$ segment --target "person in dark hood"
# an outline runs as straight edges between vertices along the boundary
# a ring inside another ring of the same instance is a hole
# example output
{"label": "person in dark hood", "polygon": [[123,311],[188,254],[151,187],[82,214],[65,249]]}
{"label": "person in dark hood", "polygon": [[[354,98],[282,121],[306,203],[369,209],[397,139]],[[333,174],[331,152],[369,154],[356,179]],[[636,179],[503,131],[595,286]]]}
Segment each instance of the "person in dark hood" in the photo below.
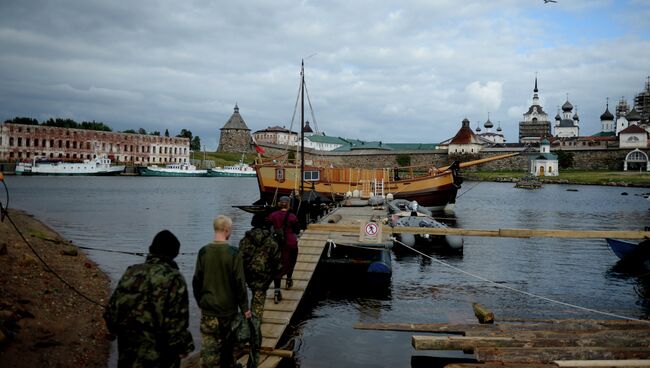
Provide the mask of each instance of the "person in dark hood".
{"label": "person in dark hood", "polygon": [[155,236],[149,248],[149,254],[145,262],[128,267],[110,298],[104,317],[109,331],[112,335],[117,336],[118,344],[118,367],[180,367],[180,359],[195,349],[192,336],[188,329],[189,323],[189,303],[187,285],[174,260],[179,253],[180,243],[174,234],[164,229]]}

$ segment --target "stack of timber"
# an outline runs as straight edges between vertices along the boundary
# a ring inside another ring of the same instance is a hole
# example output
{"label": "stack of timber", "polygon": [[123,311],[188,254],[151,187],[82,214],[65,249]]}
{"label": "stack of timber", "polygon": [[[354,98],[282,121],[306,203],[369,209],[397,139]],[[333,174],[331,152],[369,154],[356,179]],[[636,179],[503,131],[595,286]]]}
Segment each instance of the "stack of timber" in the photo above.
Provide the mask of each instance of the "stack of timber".
{"label": "stack of timber", "polygon": [[650,321],[596,320],[563,319],[561,320],[540,320],[530,321],[516,320],[504,321],[494,324],[471,324],[463,325],[441,324],[410,325],[406,324],[396,324],[392,326],[379,326],[385,329],[394,329],[451,334],[458,334],[463,336],[412,336],[412,345],[417,350],[461,350],[467,353],[473,354],[478,364],[452,364],[456,368],[465,368],[518,367],[614,367],[625,366],[650,367]]}

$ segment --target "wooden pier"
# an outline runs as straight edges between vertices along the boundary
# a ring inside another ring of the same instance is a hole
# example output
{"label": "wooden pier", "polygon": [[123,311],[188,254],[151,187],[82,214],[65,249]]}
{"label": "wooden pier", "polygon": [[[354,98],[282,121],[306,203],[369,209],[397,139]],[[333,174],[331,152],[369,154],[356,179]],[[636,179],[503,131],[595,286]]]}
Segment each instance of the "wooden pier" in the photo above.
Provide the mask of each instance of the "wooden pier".
{"label": "wooden pier", "polygon": [[[341,207],[324,217],[321,222],[335,221],[341,225],[355,227],[353,234],[324,230],[313,230],[309,228],[303,232],[299,239],[299,253],[293,276],[294,283],[292,288],[288,290],[284,287],[286,282],[282,281],[282,301],[276,305],[274,301],[274,289],[270,288],[267,293],[261,327],[262,335],[262,346],[259,364],[259,368],[272,368],[277,366],[283,358],[292,356],[292,352],[281,349],[278,344],[293,316],[307,288],[319,261],[330,240],[337,243],[344,243],[358,240],[361,225],[371,220],[379,220],[386,216],[386,211],[380,208],[376,209],[366,206],[352,206],[348,207]],[[248,358],[247,354],[238,361],[244,365]],[[387,234],[381,240],[388,241]]]}

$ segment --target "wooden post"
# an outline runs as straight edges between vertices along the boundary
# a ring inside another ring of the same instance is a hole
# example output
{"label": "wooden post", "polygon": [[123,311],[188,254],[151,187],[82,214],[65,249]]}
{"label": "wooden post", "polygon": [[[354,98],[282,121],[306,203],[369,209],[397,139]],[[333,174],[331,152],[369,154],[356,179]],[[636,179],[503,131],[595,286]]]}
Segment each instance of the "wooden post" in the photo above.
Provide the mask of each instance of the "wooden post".
{"label": "wooden post", "polygon": [[490,311],[478,303],[472,303],[472,307],[475,315],[480,323],[483,324],[493,324],[494,322],[494,316],[493,312]]}

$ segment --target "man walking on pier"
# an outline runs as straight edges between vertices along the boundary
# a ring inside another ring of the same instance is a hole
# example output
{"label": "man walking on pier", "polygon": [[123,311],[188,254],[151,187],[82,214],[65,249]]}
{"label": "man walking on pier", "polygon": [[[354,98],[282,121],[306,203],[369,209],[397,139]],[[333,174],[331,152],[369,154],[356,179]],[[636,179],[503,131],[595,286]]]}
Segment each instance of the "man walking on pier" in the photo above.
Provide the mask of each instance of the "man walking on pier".
{"label": "man walking on pier", "polygon": [[189,321],[189,301],[186,283],[173,259],[178,255],[180,244],[177,238],[167,230],[163,230],[155,236],[149,249],[150,253],[145,263],[130,266],[123,275],[111,297],[104,316],[109,332],[118,338],[118,367],[180,367],[180,359],[195,349],[191,334],[188,329]]}
{"label": "man walking on pier", "polygon": [[252,293],[251,309],[253,316],[252,322],[254,326],[254,330],[251,337],[251,353],[249,356],[249,367],[256,367],[259,360],[259,350],[261,343],[261,332],[260,327],[263,314],[267,291],[271,282],[277,274],[281,272],[282,268],[281,252],[270,230],[265,227],[266,223],[264,215],[260,214],[255,214],[252,219],[251,224],[254,227],[246,233],[239,243],[239,247],[243,260],[246,282]]}
{"label": "man walking on pier", "polygon": [[281,196],[278,202],[279,209],[268,216],[275,232],[280,232],[278,244],[281,250],[283,267],[282,272],[277,274],[274,280],[275,293],[274,294],[275,303],[279,303],[282,299],[280,288],[282,276],[286,274],[286,288],[289,289],[293,286],[293,281],[292,277],[298,254],[298,240],[296,235],[299,231],[299,225],[298,218],[294,214],[290,212],[289,203],[290,199],[286,196]]}
{"label": "man walking on pier", "polygon": [[232,229],[232,221],[229,217],[221,215],[214,220],[213,225],[215,233],[214,240],[200,249],[197,260],[193,281],[193,293],[202,313],[200,327],[202,339],[201,357],[202,367],[235,367],[234,352],[235,341],[230,330],[237,313],[243,313],[247,318],[251,318],[251,312],[248,307],[248,303],[242,259],[238,249],[228,244]]}

